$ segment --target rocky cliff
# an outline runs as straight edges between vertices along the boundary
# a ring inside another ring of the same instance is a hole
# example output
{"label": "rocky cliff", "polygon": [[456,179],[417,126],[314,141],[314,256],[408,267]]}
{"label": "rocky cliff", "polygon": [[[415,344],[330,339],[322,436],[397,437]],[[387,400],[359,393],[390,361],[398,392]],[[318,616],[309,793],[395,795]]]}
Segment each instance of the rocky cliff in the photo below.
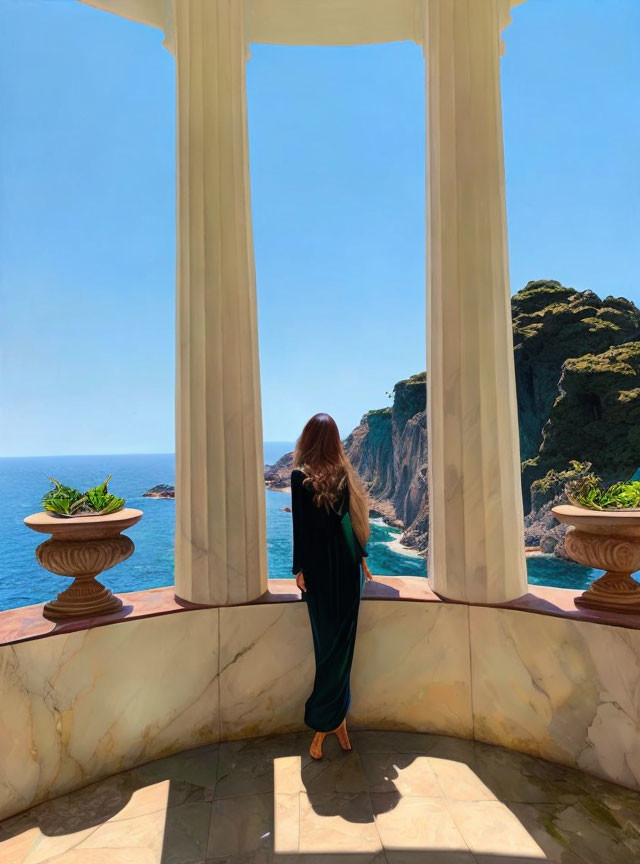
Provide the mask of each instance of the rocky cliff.
{"label": "rocky cliff", "polygon": [[367,485],[372,501],[373,511],[383,516],[388,522],[406,528],[403,542],[419,549],[426,548],[428,525],[426,409],[426,373],[421,373],[396,384],[393,391],[393,401],[390,407],[366,413],[360,423],[345,441],[345,448],[354,466]]}
{"label": "rocky cliff", "polygon": [[265,480],[265,485],[269,488],[280,490],[288,489],[290,485],[290,475],[293,468],[293,453],[291,452],[284,455],[272,465],[266,465],[264,474]]}
{"label": "rocky cliff", "polygon": [[521,458],[525,460],[536,457],[542,441],[542,431],[558,394],[558,386],[565,362],[570,358],[577,358],[587,354],[600,354],[613,346],[640,338],[640,312],[635,305],[626,299],[609,297],[602,300],[591,291],[579,292],[573,288],[564,287],[558,281],[542,280],[527,283],[526,287],[512,297],[512,310],[514,341],[514,355],[520,431]]}
{"label": "rocky cliff", "polygon": [[640,342],[630,342],[607,349],[600,354],[587,354],[567,359],[563,365],[558,387],[558,394],[551,408],[548,421],[544,426],[541,445],[537,456],[523,463],[523,486],[530,488],[536,479],[553,470],[564,470],[572,459],[592,464],[594,472],[608,482],[630,478],[640,466]]}
{"label": "rocky cliff", "polygon": [[[551,507],[562,499],[562,489],[571,460],[592,462],[593,470],[608,480],[626,478],[640,466],[640,341],[640,310],[627,299],[608,297],[602,300],[591,291],[580,292],[550,279],[530,282],[512,298],[514,353],[523,471],[523,494],[526,513],[525,532],[527,543],[563,555],[563,532],[551,515]],[[374,513],[405,529],[401,542],[424,552],[428,541],[428,513],[425,373],[420,373],[395,385],[392,406],[368,412],[345,441],[347,452],[370,491]],[[266,484],[278,489],[288,486],[292,454],[288,454],[265,472]]]}
{"label": "rocky cliff", "polygon": [[[610,481],[627,478],[640,466],[640,340],[640,311],[630,300],[608,296],[603,301],[591,291],[580,292],[549,279],[529,283],[512,298],[515,367],[519,417],[527,543],[562,556],[564,531],[551,516],[551,507],[562,499],[564,484],[569,477],[571,460],[591,463],[594,471]],[[420,373],[395,385],[392,406],[368,412],[345,441],[347,452],[370,491],[374,512],[405,529],[402,542],[424,552],[428,541],[428,517],[425,373]],[[268,485],[280,488],[288,485],[292,459],[290,453],[264,474]]]}
{"label": "rocky cliff", "polygon": [[[358,425],[344,441],[346,451],[352,463],[367,486],[371,499],[371,515],[383,517],[389,524],[407,528],[403,540],[407,545],[420,549],[426,549],[428,526],[428,501],[426,485],[427,463],[426,418],[426,373],[421,373],[395,384],[392,406],[367,412]],[[289,486],[292,467],[292,453],[287,453],[271,466],[265,467],[265,483],[270,489],[285,489]]]}
{"label": "rocky cliff", "polygon": [[[523,492],[526,515],[525,532],[527,544],[563,555],[564,531],[551,516],[551,507],[562,499],[562,489],[568,477],[572,460],[591,463],[595,472],[612,481],[630,476],[640,465],[640,341],[640,311],[630,300],[608,296],[603,301],[591,291],[580,292],[549,279],[529,283],[512,298],[515,367],[523,467]],[[421,374],[395,385],[393,407],[367,414],[346,441],[350,456],[370,488],[376,510],[406,529],[401,542],[424,551],[428,541],[428,498],[426,484],[425,377]]]}
{"label": "rocky cliff", "polygon": [[531,508],[524,521],[525,547],[539,547],[543,553],[552,553],[561,558],[567,558],[564,547],[564,539],[567,526],[559,524],[552,514],[552,508],[560,504],[569,503],[565,493],[565,487],[568,482],[585,476],[591,468],[589,462],[582,465],[575,463],[565,470],[557,471],[552,469],[531,484],[530,494]]}

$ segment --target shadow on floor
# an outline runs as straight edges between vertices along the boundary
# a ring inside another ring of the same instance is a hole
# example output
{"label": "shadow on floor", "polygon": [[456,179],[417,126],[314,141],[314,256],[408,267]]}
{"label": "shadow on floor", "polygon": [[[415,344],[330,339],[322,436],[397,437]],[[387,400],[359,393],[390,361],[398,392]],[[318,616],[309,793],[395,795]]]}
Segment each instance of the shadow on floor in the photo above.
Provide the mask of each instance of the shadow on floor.
{"label": "shadow on floor", "polygon": [[165,864],[271,864],[481,864],[533,864],[544,860],[562,864],[636,864],[640,859],[640,794],[581,773],[498,747],[463,740],[417,733],[360,731],[353,734],[354,751],[342,754],[334,738],[328,739],[323,762],[313,762],[307,753],[311,735],[304,733],[210,745],[151,762],[35,807],[0,824],[0,861],[20,862],[37,850],[37,862],[83,862],[83,856],[109,852],[109,864],[136,864],[137,859]]}

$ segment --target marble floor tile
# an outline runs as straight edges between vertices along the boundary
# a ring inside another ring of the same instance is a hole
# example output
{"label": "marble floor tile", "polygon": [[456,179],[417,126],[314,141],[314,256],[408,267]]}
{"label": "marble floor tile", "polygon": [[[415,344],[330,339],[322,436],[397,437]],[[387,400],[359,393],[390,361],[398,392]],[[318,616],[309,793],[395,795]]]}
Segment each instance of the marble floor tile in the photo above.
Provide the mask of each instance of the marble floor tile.
{"label": "marble floor tile", "polygon": [[274,804],[274,795],[270,793],[257,794],[218,799],[213,802],[213,808],[207,853],[207,857],[219,857],[273,850]]}
{"label": "marble floor tile", "polygon": [[160,864],[160,853],[155,850],[122,847],[124,848],[100,848],[96,849],[76,848],[59,856],[47,859],[46,864]]}
{"label": "marble floor tile", "polygon": [[[67,833],[98,825],[118,815],[128,804],[135,793],[141,788],[128,772],[104,780],[56,799],[36,808],[39,827],[47,834]],[[167,789],[160,783],[152,792],[165,802],[153,807],[150,812],[166,805]],[[144,815],[143,807],[139,815]]]}
{"label": "marble floor tile", "polygon": [[[527,805],[510,804],[512,810],[547,851],[548,845],[545,835],[550,836],[562,847],[571,851],[590,864],[636,864],[640,859],[640,834],[636,827],[618,823],[613,813],[601,805],[600,801],[586,795],[576,804],[538,807],[536,814]],[[544,833],[536,834],[536,824],[543,827]]]}
{"label": "marble floor tile", "polygon": [[[275,860],[273,854],[269,851],[262,849],[253,852],[221,857],[207,858],[205,864],[272,864]],[[296,864],[295,860],[288,854],[283,857],[283,864]]]}
{"label": "marble floor tile", "polygon": [[[573,801],[583,792],[585,775],[571,769],[559,766],[534,757],[486,744],[476,743],[473,759],[469,763],[476,774],[498,799],[528,803],[551,803],[561,801]],[[601,782],[591,778],[596,783]]]}
{"label": "marble floor tile", "polygon": [[205,802],[191,802],[167,809],[160,864],[201,864],[205,857],[207,851],[212,819],[212,804]]}
{"label": "marble floor tile", "polygon": [[59,857],[71,851],[90,836],[98,827],[94,827],[70,834],[54,836],[50,836],[40,833],[30,849],[19,860],[20,864],[42,864],[53,858]]}
{"label": "marble floor tile", "polygon": [[[554,864],[582,864],[586,860],[594,864],[594,858],[593,854],[586,859],[578,855],[571,837],[559,830],[556,823],[560,812],[565,808],[563,804],[559,811],[556,806],[547,804],[537,805],[509,802],[508,807],[518,819],[524,828],[541,848],[544,852],[548,861]],[[490,859],[494,856],[486,856]],[[490,864],[495,863],[490,860]]]}
{"label": "marble floor tile", "polygon": [[247,794],[269,793],[274,791],[274,760],[282,757],[295,756],[299,758],[302,766],[312,761],[308,751],[311,738],[307,733],[220,743],[218,767],[218,776],[215,792],[215,798],[234,797]]}
{"label": "marble floor tile", "polygon": [[47,836],[60,836],[75,833],[90,828],[94,828],[116,815],[126,805],[137,786],[124,779],[127,775],[116,775],[103,781],[93,784],[75,792],[43,803],[2,823],[5,829],[19,829],[21,825],[30,826],[34,824]]}
{"label": "marble floor tile", "polygon": [[367,732],[353,734],[354,752],[343,753],[335,740],[328,740],[323,761],[314,763],[308,755],[309,733],[207,746],[124,772],[38,806],[0,823],[0,864],[380,864],[560,864],[640,864],[640,794],[571,769],[486,744],[430,735]]}
{"label": "marble floor tile", "polygon": [[6,864],[40,864],[55,855],[59,855],[68,850],[90,834],[92,829],[60,837],[48,837],[36,828],[32,828],[3,841],[0,840],[0,861]]}
{"label": "marble floor tile", "polygon": [[290,794],[280,794],[276,793],[274,797],[274,832],[273,836],[274,852],[291,855],[299,852],[300,816],[300,793]]}
{"label": "marble floor tile", "polygon": [[308,760],[304,765],[300,756],[276,757],[273,761],[273,791],[277,794],[291,794],[303,792],[313,793],[317,792],[328,793],[352,793],[365,791],[368,786],[360,756],[352,751],[348,753],[341,753],[334,759],[326,757],[319,761]]}
{"label": "marble floor tile", "polygon": [[23,831],[12,836],[0,834],[0,859],[7,864],[22,864],[29,853],[37,846],[41,833],[36,827]]}
{"label": "marble floor tile", "polygon": [[305,790],[302,781],[302,761],[300,756],[282,756],[276,757],[273,761],[273,790],[275,795],[296,795]]}
{"label": "marble floor tile", "polygon": [[368,792],[351,794],[313,793],[300,795],[300,853],[329,854],[367,852],[377,852],[383,848],[375,824]]}
{"label": "marble floor tile", "polygon": [[[398,798],[392,793],[380,793],[371,795],[378,830],[385,849],[414,851],[419,850],[468,852],[468,848],[449,811],[445,802],[440,798],[414,797]],[[468,856],[469,863],[473,861],[472,857]]]}
{"label": "marble floor tile", "polygon": [[[478,854],[474,856],[477,864],[539,864],[542,862],[552,861],[554,859],[545,858],[541,859],[537,857],[502,854],[495,855],[491,854],[487,855],[483,855]],[[584,861],[570,852],[560,859],[561,864],[584,864]]]}
{"label": "marble floor tile", "polygon": [[425,755],[396,753],[397,754],[375,753],[362,753],[361,759],[369,789],[373,793],[396,793],[401,796],[439,797],[441,793],[437,779],[428,759]]}
{"label": "marble floor tile", "polygon": [[115,860],[128,854],[130,863],[140,860],[157,860],[162,852],[165,827],[166,810],[160,810],[152,813],[120,821],[108,821],[96,828],[89,836],[74,847],[74,856],[78,856],[78,860],[84,860],[85,855],[87,862],[92,862],[94,858],[100,861],[100,852],[105,851],[111,852]]}
{"label": "marble floor tile", "polygon": [[468,846],[475,855],[511,856],[528,857],[534,860],[547,861],[545,853],[513,812],[503,802],[482,800],[455,800],[448,802],[449,810],[457,827]]}
{"label": "marble floor tile", "polygon": [[337,758],[331,759],[325,757],[320,761],[310,761],[301,768],[302,791],[306,791],[311,797],[317,793],[333,793],[337,794],[365,792],[368,786],[361,758],[356,752],[352,751],[348,753],[340,753]]}
{"label": "marble floor tile", "polygon": [[297,856],[293,855],[282,855],[274,854],[271,864],[388,864],[385,850],[381,849],[377,851],[367,852],[299,853]]}
{"label": "marble floor tile", "polygon": [[484,784],[471,765],[461,761],[430,756],[426,758],[440,788],[442,794],[447,800],[468,801],[475,801],[496,800],[496,797],[489,787]]}
{"label": "marble floor tile", "polygon": [[[387,864],[485,864],[474,857],[469,850],[454,850],[420,849],[411,850],[407,849],[385,849]],[[498,864],[520,864],[520,862],[513,862],[509,859],[504,859]],[[522,862],[522,864],[530,864],[530,862]]]}
{"label": "marble floor tile", "polygon": [[165,811],[168,807],[170,784],[170,780],[164,780],[134,790],[129,798],[117,812],[111,817],[111,821],[124,820],[147,815],[161,810]]}
{"label": "marble floor tile", "polygon": [[218,744],[212,744],[190,750],[150,762],[138,767],[131,772],[133,776],[147,783],[164,779],[172,780],[174,786],[181,782],[205,788],[213,788],[216,784],[218,769]]}
{"label": "marble floor tile", "polygon": [[451,736],[437,736],[433,735],[432,740],[428,755],[435,758],[450,759],[470,764],[476,759],[476,754],[477,742],[467,739],[459,738]]}
{"label": "marble floor tile", "polygon": [[354,749],[361,753],[418,753],[423,754],[432,750],[443,737],[426,733],[403,731],[379,731],[355,730],[349,733]]}

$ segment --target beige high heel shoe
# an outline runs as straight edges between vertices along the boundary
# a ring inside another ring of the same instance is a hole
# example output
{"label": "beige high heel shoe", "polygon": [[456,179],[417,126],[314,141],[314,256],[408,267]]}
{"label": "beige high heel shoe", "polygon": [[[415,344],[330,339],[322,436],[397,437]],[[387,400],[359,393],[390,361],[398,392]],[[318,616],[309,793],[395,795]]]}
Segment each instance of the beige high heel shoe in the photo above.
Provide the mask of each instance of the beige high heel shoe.
{"label": "beige high heel shoe", "polygon": [[322,750],[324,741],[329,734],[335,734],[343,751],[350,751],[352,748],[348,734],[346,724],[346,716],[338,728],[329,733],[320,732],[316,732],[312,741],[310,748],[310,755],[314,760],[318,761],[323,758],[323,754]]}

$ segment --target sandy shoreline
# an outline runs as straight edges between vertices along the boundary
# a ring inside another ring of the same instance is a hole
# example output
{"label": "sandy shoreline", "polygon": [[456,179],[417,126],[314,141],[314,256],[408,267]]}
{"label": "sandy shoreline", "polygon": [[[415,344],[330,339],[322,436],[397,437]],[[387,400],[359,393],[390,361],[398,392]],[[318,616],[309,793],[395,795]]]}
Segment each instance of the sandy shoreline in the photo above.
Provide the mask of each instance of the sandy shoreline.
{"label": "sandy shoreline", "polygon": [[397,554],[415,558],[422,559],[423,557],[418,551],[400,543],[400,537],[386,542],[386,544],[389,549]]}
{"label": "sandy shoreline", "polygon": [[291,487],[278,487],[266,485],[266,489],[273,491],[287,493],[291,494]]}

